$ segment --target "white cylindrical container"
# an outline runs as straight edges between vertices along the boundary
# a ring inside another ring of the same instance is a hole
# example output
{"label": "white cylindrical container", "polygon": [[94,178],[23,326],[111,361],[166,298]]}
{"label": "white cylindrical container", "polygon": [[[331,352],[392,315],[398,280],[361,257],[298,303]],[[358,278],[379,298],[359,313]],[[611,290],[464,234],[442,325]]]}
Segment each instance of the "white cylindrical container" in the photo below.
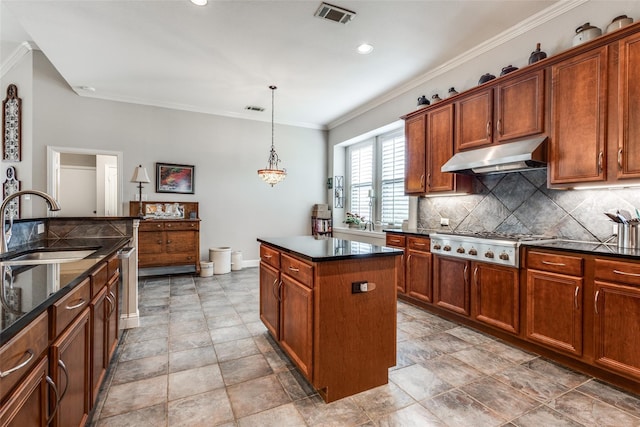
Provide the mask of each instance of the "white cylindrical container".
{"label": "white cylindrical container", "polygon": [[214,262],[206,261],[201,261],[200,264],[201,269],[200,272],[200,277],[211,277],[213,274],[214,266]]}
{"label": "white cylindrical container", "polygon": [[214,274],[225,274],[231,271],[231,247],[218,247],[216,248],[209,248],[209,255],[210,261],[214,261]]}
{"label": "white cylindrical container", "polygon": [[231,270],[236,271],[241,270],[242,268],[243,259],[242,252],[240,251],[233,251],[231,254]]}

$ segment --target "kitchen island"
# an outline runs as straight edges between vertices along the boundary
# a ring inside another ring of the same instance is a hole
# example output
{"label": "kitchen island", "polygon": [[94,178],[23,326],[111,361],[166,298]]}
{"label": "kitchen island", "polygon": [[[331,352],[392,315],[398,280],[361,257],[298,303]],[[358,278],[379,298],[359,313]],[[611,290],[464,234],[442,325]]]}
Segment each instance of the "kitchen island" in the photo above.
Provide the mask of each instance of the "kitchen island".
{"label": "kitchen island", "polygon": [[404,253],[400,250],[360,242],[331,238],[315,238],[311,235],[283,238],[260,238],[260,317],[273,337],[327,403],[388,383],[388,369],[396,364],[396,265],[396,258]]}

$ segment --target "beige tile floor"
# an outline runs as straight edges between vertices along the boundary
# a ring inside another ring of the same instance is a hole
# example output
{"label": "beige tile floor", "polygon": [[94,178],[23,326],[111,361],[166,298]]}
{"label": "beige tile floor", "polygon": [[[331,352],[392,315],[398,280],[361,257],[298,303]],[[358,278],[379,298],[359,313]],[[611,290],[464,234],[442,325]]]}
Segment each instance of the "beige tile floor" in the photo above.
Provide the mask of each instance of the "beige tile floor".
{"label": "beige tile floor", "polygon": [[533,354],[524,352],[492,338],[428,313],[402,302],[398,303],[397,365],[389,371],[389,384],[328,404],[324,403],[267,334],[259,319],[258,268],[251,268],[208,278],[178,276],[143,279],[140,284],[141,327],[125,332],[90,422],[91,426],[236,426],[240,427],[269,426],[522,426],[640,426],[640,397],[620,391],[584,375],[565,369]]}

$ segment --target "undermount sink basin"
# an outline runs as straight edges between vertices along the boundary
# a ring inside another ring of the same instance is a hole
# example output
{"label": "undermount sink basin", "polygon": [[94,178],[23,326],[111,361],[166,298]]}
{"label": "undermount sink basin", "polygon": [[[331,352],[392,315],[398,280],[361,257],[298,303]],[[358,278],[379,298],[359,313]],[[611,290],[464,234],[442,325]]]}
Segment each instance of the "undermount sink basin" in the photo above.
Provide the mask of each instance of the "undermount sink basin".
{"label": "undermount sink basin", "polygon": [[38,264],[49,264],[71,262],[82,259],[94,253],[96,249],[86,249],[84,250],[76,250],[36,251],[23,254],[0,262],[1,265],[15,265]]}

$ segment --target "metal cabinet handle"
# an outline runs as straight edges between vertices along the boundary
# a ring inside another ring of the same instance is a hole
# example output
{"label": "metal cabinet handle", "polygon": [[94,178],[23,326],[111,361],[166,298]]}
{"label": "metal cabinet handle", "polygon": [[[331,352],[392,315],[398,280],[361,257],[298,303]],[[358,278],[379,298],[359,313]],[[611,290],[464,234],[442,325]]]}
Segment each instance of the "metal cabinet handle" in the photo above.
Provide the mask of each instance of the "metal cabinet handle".
{"label": "metal cabinet handle", "polygon": [[162,241],[161,240],[157,240],[157,244],[162,244]]}
{"label": "metal cabinet handle", "polygon": [[477,286],[477,277],[478,271],[478,267],[477,265],[474,269],[474,278],[473,280],[475,285]]}
{"label": "metal cabinet handle", "polygon": [[60,397],[60,401],[62,401],[68,389],[69,381],[69,377],[67,368],[63,361],[60,359],[58,359],[58,365],[61,369],[63,372],[65,376],[65,387]]}
{"label": "metal cabinet handle", "polygon": [[623,148],[619,148],[617,155],[618,166],[621,171],[623,168],[622,160],[622,156]]}
{"label": "metal cabinet handle", "polygon": [[421,174],[420,179],[420,187],[423,187],[425,182],[424,183],[425,177],[425,175],[423,174]]}
{"label": "metal cabinet handle", "polygon": [[45,379],[47,383],[51,388],[52,388],[55,394],[55,406],[52,412],[48,418],[46,424],[48,426],[54,418],[59,408],[61,399],[59,394],[58,389],[54,381],[48,376],[47,375]]}
{"label": "metal cabinet handle", "polygon": [[468,264],[465,264],[464,271],[463,273],[464,277],[465,285],[468,285],[469,282],[467,272],[468,274]]}
{"label": "metal cabinet handle", "polygon": [[413,244],[414,246],[418,246],[423,247],[427,245],[425,243],[415,242]]}
{"label": "metal cabinet handle", "polygon": [[489,120],[486,125],[486,135],[487,139],[490,139],[491,137],[491,132],[492,122],[493,121]]}
{"label": "metal cabinet handle", "polygon": [[600,151],[598,157],[598,171],[600,174],[603,170],[603,155],[604,155],[603,151]]}
{"label": "metal cabinet handle", "polygon": [[431,176],[430,172],[427,176],[427,186],[430,187],[431,185]]}
{"label": "metal cabinet handle", "polygon": [[10,369],[5,371],[0,371],[0,378],[3,378],[20,369],[28,365],[33,358],[34,357],[34,353],[31,349],[27,349],[29,350],[25,351],[24,355],[29,355],[27,359]]}
{"label": "metal cabinet handle", "polygon": [[578,298],[580,287],[578,286],[576,286],[574,294],[574,304],[575,310],[578,310]]}
{"label": "metal cabinet handle", "polygon": [[110,294],[106,296],[106,298],[109,302],[111,306],[110,310],[107,315],[107,318],[110,318],[113,313],[114,313],[116,305],[116,298],[112,291],[108,293]]}
{"label": "metal cabinet handle", "polygon": [[613,270],[614,273],[616,274],[635,277],[640,277],[640,274],[634,273],[630,273],[617,270]]}
{"label": "metal cabinet handle", "polygon": [[290,266],[287,268],[291,271],[295,272],[299,272],[300,270],[297,268],[295,268]]}
{"label": "metal cabinet handle", "polygon": [[272,257],[272,255],[268,254],[263,255],[263,257],[267,259],[273,258]]}
{"label": "metal cabinet handle", "polygon": [[497,129],[500,136],[504,135],[503,134],[502,123],[502,119],[498,119],[497,124]]}
{"label": "metal cabinet handle", "polygon": [[542,264],[556,266],[565,266],[565,264],[563,263],[558,263],[546,261],[542,260]]}
{"label": "metal cabinet handle", "polygon": [[278,290],[278,295],[279,295],[278,299],[281,303],[282,301],[282,296],[280,290],[280,289],[283,285],[283,281],[281,280],[279,281]]}
{"label": "metal cabinet handle", "polygon": [[170,244],[173,242],[171,240],[166,240],[168,241],[165,243]]}
{"label": "metal cabinet handle", "polygon": [[597,290],[595,296],[594,301],[595,299],[594,309],[595,307],[595,314],[598,315],[598,305],[600,290]]}
{"label": "metal cabinet handle", "polygon": [[68,305],[64,308],[68,310],[73,310],[80,307],[84,305],[86,301],[82,298],[78,299],[79,302],[77,304],[70,306]]}
{"label": "metal cabinet handle", "polygon": [[272,286],[272,293],[275,299],[278,300],[280,299],[276,293],[276,286],[278,282],[278,278],[276,278],[273,283]]}

